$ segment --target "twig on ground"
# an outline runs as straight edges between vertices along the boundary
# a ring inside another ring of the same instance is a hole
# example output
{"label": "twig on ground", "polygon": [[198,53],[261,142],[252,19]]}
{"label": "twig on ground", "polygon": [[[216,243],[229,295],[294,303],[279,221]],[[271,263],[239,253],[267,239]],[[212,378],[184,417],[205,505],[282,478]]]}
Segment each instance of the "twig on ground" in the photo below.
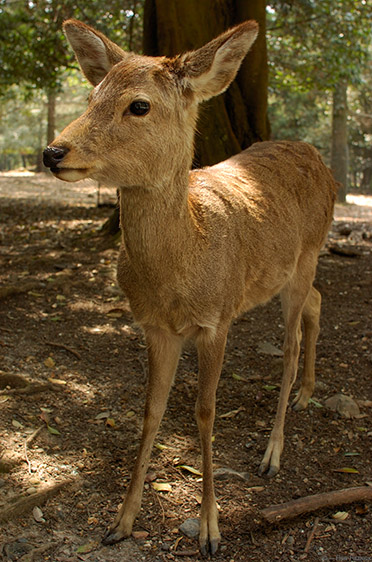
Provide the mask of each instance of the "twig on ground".
{"label": "twig on ground", "polygon": [[80,361],[81,359],[81,355],[75,350],[69,347],[64,344],[55,342],[47,341],[46,340],[45,344],[48,345],[59,348],[64,349],[64,350],[69,352],[79,359]]}
{"label": "twig on ground", "polygon": [[319,524],[319,517],[316,517],[314,521],[313,527],[310,533],[309,534],[305,547],[304,552],[307,553],[308,553],[310,549],[311,543],[315,535],[315,533]]}
{"label": "twig on ground", "polygon": [[44,426],[45,425],[41,426],[32,433],[25,441],[24,445],[25,459],[28,465],[28,471],[31,475],[31,463],[28,457],[28,447],[31,445],[34,440],[44,427]]}

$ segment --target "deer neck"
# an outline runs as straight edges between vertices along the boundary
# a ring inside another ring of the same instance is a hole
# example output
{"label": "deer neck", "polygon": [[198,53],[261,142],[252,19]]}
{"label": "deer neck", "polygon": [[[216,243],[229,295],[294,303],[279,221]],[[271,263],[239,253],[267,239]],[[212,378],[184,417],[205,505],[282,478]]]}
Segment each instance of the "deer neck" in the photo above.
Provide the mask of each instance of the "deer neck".
{"label": "deer neck", "polygon": [[157,182],[152,185],[143,185],[121,188],[120,197],[120,215],[122,234],[122,241],[129,259],[134,267],[139,270],[152,270],[165,261],[171,260],[176,262],[182,252],[187,249],[193,237],[193,231],[188,200],[188,183],[189,167],[178,168],[173,175],[169,175],[166,181]]}

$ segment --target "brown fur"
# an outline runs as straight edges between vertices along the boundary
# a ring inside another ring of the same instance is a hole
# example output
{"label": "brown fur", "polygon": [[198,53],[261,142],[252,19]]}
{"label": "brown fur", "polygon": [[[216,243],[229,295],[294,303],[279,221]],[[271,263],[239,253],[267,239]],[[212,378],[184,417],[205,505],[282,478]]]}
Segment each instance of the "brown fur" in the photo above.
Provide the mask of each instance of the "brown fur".
{"label": "brown fur", "polygon": [[[131,482],[123,505],[104,542],[110,544],[130,535],[134,519],[140,507],[143,484],[154,439],[163,414],[183,343],[193,337],[197,347],[199,360],[199,389],[196,409],[203,459],[203,494],[200,536],[201,550],[215,552],[220,540],[213,486],[211,441],[215,407],[215,394],[222,364],[228,328],[233,318],[280,293],[285,321],[284,370],[277,415],[260,471],[273,475],[279,470],[285,413],[291,388],[296,376],[301,335],[301,318],[305,328],[305,357],[302,384],[294,403],[296,409],[305,408],[314,388],[315,345],[319,329],[320,295],[312,286],[319,252],[331,221],[336,190],[334,180],[315,149],[304,143],[282,142],[263,142],[215,166],[190,172],[198,103],[224,90],[233,79],[245,54],[255,39],[257,28],[255,22],[247,22],[225,33],[201,49],[172,59],[143,57],[125,53],[88,26],[69,19],[65,29],[85,73],[95,86],[87,111],[64,130],[51,146],[70,150],[57,165],[56,176],[69,182],[88,177],[120,186],[122,241],[118,264],[118,281],[128,298],[135,318],[143,328],[148,346],[149,378],[142,439]],[[143,116],[132,115],[130,108],[135,99],[150,102],[150,112]]]}

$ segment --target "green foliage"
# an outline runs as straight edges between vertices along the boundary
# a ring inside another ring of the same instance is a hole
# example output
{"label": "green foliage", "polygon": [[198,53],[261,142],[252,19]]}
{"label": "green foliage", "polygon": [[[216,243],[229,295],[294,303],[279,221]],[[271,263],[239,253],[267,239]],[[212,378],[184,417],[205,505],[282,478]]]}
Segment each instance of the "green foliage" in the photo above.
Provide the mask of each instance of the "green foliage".
{"label": "green foliage", "polygon": [[337,2],[330,0],[270,0],[267,7],[267,36],[270,74],[269,91],[269,114],[273,137],[305,140],[317,146],[329,162],[332,124],[332,93],[343,81],[349,85],[350,112],[348,122],[349,132],[351,184],[358,187],[365,176],[364,171],[372,155],[368,156],[372,130],[372,120],[362,117],[372,113],[370,101],[371,84],[370,77],[372,12],[369,0],[341,0]]}
{"label": "green foliage", "polygon": [[344,0],[337,2],[333,0],[324,0],[320,2],[315,0],[274,0],[269,3],[267,11],[268,23],[268,38],[273,88],[287,84],[293,88],[303,90],[330,90],[341,80],[345,80],[350,84],[358,84],[363,69],[368,59],[368,49],[371,39],[372,14],[367,0]]}
{"label": "green foliage", "polygon": [[[0,154],[12,156],[12,162],[16,167],[22,165],[19,154],[36,154],[40,148],[44,146],[47,116],[47,95],[41,90],[36,90],[31,97],[24,101],[27,94],[24,86],[15,85],[7,89],[0,103],[0,120],[2,124],[0,132]],[[86,82],[81,80],[81,73],[77,70],[71,70],[60,77],[63,88],[57,96],[57,107],[56,122],[57,130],[60,131],[83,112],[86,106],[90,87]]]}
{"label": "green foliage", "polygon": [[92,24],[126,48],[138,49],[141,32],[141,22],[142,0],[108,0],[103,3],[96,0],[87,1],[66,0],[62,3],[55,0],[14,1],[10,0],[0,0],[0,64],[2,71],[0,78],[0,96],[11,86],[22,82],[28,92],[35,90],[61,90],[63,72],[68,68],[76,67],[75,59],[62,32],[62,24],[64,20],[73,17]]}

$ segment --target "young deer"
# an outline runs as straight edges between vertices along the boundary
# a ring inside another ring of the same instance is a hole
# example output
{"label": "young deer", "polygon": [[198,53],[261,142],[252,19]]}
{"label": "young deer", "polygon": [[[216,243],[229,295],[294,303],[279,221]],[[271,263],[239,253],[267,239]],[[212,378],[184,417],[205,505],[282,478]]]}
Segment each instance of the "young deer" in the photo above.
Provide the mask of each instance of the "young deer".
{"label": "young deer", "polygon": [[199,376],[196,418],[200,433],[203,471],[203,498],[201,507],[200,546],[203,553],[216,551],[220,540],[212,467],[212,431],[215,413],[215,398],[230,322],[239,314],[267,301],[280,292],[285,323],[284,370],[276,419],[258,473],[273,476],[278,472],[283,444],[284,419],[291,388],[296,378],[301,336],[301,319],[305,329],[305,354],[302,384],[293,405],[297,411],[305,408],[314,388],[315,347],[319,329],[320,295],[313,285],[319,251],[324,242],[332,217],[336,189],[334,180],[315,149],[301,142],[262,142],[212,167],[191,171],[194,134],[199,103],[223,92],[233,80],[243,59],[257,36],[258,26],[253,20],[245,22],[227,31],[200,49],[170,59],[165,57],[153,58],[125,52],[99,32],[76,20],[67,20],[64,29],[85,75],[94,86],[86,112],[66,128],[44,152],[44,162],[59,179],[74,182],[87,177],[120,187],[122,242],[118,264],[118,281],[129,300],[134,317],[143,329],[148,347],[149,376],[142,437],[129,489],[116,519],[104,539],[106,545],[130,536],[134,520],[140,508],[144,480],[154,439],[161,421],[184,341],[191,338],[196,342],[199,364]]}

